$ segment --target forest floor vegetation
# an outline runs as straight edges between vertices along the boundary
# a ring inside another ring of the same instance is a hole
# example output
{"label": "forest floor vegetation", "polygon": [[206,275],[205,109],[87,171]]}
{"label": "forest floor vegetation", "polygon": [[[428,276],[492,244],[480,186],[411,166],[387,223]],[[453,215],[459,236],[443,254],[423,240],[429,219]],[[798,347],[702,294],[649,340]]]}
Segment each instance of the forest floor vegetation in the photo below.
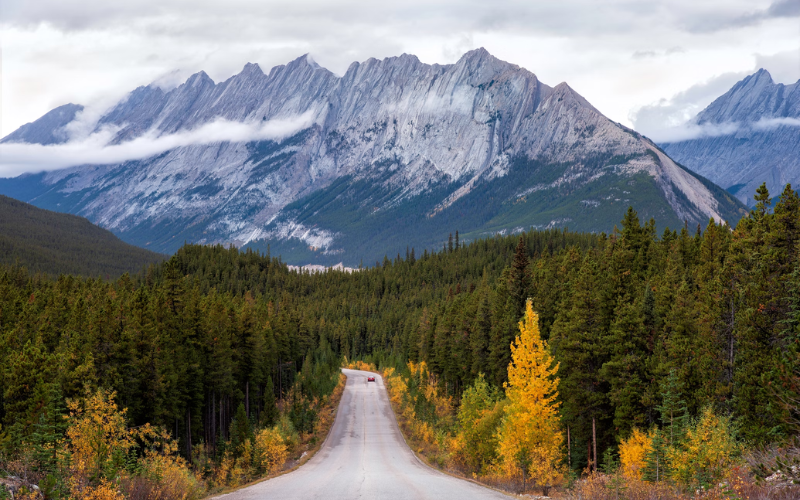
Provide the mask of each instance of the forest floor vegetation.
{"label": "forest floor vegetation", "polygon": [[[209,492],[209,497],[214,497],[234,491],[277,477],[295,470],[311,459],[319,450],[325,441],[335,420],[338,408],[346,383],[347,378],[344,374],[340,374],[337,384],[330,395],[324,398],[320,403],[313,432],[303,434],[298,436],[296,441],[289,440],[285,441],[293,446],[285,448],[285,452],[281,455],[283,459],[283,463],[276,463],[274,467],[264,475],[234,486],[221,486]],[[258,433],[255,440],[258,441]]]}
{"label": "forest floor vegetation", "polygon": [[[194,446],[191,462],[179,455],[179,444],[165,429],[149,425],[129,426],[127,410],[118,406],[116,393],[105,389],[87,389],[83,398],[68,399],[66,411],[54,406],[43,414],[30,437],[20,442],[13,454],[0,453],[0,500],[66,499],[73,500],[193,500],[234,490],[293,470],[311,458],[324,441],[333,423],[347,378],[335,367],[329,375],[327,369],[312,369],[309,360],[286,397],[278,401],[267,399],[261,419],[248,417],[243,403],[239,406],[226,437],[214,446]],[[9,442],[15,438],[0,429],[0,441]]]}

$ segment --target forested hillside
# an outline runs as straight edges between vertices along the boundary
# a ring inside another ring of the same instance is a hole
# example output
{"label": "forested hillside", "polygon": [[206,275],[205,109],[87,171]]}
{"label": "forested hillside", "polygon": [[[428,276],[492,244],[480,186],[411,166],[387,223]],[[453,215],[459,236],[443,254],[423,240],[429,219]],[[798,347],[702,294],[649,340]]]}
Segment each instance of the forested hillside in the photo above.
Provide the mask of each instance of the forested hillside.
{"label": "forested hillside", "polygon": [[[643,224],[631,208],[613,234],[574,234],[558,230],[487,239],[461,246],[457,234],[441,253],[416,255],[414,249],[374,267],[349,274],[336,271],[314,274],[292,272],[277,258],[219,247],[185,246],[168,261],[113,281],[62,276],[56,281],[31,276],[17,268],[6,268],[0,275],[0,325],[1,407],[5,450],[13,452],[39,440],[42,419],[89,389],[113,388],[133,427],[149,423],[164,427],[176,437],[183,456],[192,457],[204,449],[204,460],[223,460],[225,447],[235,436],[237,407],[256,423],[278,398],[289,398],[294,426],[313,425],[313,399],[329,392],[330,369],[342,359],[366,358],[386,366],[425,361],[443,392],[457,400],[482,372],[489,383],[500,388],[507,378],[512,342],[517,335],[526,300],[530,299],[558,367],[561,427],[571,429],[571,465],[579,472],[587,462],[594,423],[599,454],[629,437],[634,429],[663,423],[663,406],[679,400],[691,417],[707,408],[732,417],[749,444],[780,441],[797,432],[800,349],[800,270],[796,253],[800,231],[800,198],[788,186],[773,210],[765,187],[758,192],[756,209],[734,229],[711,222],[704,228],[682,228],[657,235],[651,220]],[[300,379],[302,390],[289,390]]]}
{"label": "forested hillside", "polygon": [[127,272],[139,272],[149,264],[162,261],[165,256],[124,243],[110,232],[94,225],[84,218],[40,209],[31,205],[0,195],[0,264],[22,266],[32,271],[54,275],[65,274],[111,278],[116,278]]}

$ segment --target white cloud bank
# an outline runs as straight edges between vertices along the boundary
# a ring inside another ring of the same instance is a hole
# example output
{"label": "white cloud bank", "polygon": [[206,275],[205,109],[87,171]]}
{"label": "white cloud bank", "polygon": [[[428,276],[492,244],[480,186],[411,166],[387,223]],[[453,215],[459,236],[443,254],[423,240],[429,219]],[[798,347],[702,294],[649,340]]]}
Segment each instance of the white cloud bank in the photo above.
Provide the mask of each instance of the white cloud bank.
{"label": "white cloud bank", "polygon": [[688,123],[678,126],[661,128],[648,136],[658,143],[671,143],[697,139],[718,137],[735,134],[739,132],[756,131],[766,131],[773,130],[781,126],[800,127],[800,118],[784,117],[780,118],[767,118],[751,123],[731,122],[720,124],[703,123],[705,124]]}
{"label": "white cloud bank", "polygon": [[311,126],[314,122],[314,111],[309,111],[299,116],[252,124],[218,120],[189,131],[159,136],[157,131],[150,131],[135,139],[118,144],[108,145],[116,133],[116,129],[106,129],[96,132],[81,140],[74,140],[63,144],[46,146],[37,144],[15,143],[0,144],[0,177],[12,177],[23,173],[49,171],[80,165],[94,165],[117,164],[127,161],[145,159],[179,147],[227,142],[246,142],[264,140],[278,141],[291,136]]}
{"label": "white cloud bank", "polygon": [[752,125],[754,129],[761,130],[771,130],[781,126],[789,126],[800,127],[800,118],[785,117],[781,118],[762,119]]}

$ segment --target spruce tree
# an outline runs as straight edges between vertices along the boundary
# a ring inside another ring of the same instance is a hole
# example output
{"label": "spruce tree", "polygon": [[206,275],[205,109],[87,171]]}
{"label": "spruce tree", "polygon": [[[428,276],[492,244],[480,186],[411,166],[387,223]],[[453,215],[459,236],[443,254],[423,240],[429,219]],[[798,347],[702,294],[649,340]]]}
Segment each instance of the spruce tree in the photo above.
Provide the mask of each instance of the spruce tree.
{"label": "spruce tree", "polygon": [[652,482],[659,482],[664,481],[669,478],[669,469],[667,459],[667,445],[664,439],[663,432],[657,428],[653,433],[653,437],[650,444],[650,449],[647,454],[645,460],[645,464],[643,472],[643,479]]}
{"label": "spruce tree", "polygon": [[274,387],[271,375],[267,380],[264,389],[263,408],[261,414],[260,422],[263,427],[272,427],[277,423],[279,416],[279,410],[277,406],[277,403],[274,392]]}
{"label": "spruce tree", "polygon": [[251,429],[250,422],[245,409],[244,403],[240,403],[235,414],[230,426],[230,440],[232,449],[234,449],[237,456],[241,453],[245,442],[249,440],[251,436]]}
{"label": "spruce tree", "polygon": [[28,439],[33,447],[34,456],[42,469],[49,472],[55,472],[58,466],[58,453],[67,428],[66,411],[60,389],[57,384],[50,384],[45,388],[43,407]]}
{"label": "spruce tree", "polygon": [[530,286],[529,262],[524,237],[520,236],[510,268],[510,273],[508,277],[508,293],[513,305],[511,312],[515,314],[515,321],[521,317]]}

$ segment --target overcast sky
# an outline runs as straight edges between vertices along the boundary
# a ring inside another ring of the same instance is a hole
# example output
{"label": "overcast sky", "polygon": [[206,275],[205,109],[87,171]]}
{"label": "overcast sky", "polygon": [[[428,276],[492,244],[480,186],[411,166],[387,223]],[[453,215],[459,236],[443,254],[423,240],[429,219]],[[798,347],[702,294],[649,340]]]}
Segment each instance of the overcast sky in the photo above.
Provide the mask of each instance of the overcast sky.
{"label": "overcast sky", "polygon": [[0,43],[2,47],[2,114],[1,137],[57,106],[70,102],[82,104],[112,103],[137,86],[159,80],[165,85],[173,85],[202,69],[218,82],[238,73],[246,62],[256,62],[265,70],[309,52],[319,64],[341,75],[351,62],[411,53],[428,63],[453,63],[467,50],[483,46],[496,57],[523,66],[551,85],[566,81],[607,116],[654,137],[670,135],[665,130],[686,120],[745,76],[764,66],[777,82],[793,83],[800,78],[800,0],[507,0],[384,0],[380,1],[300,0],[282,1],[260,0],[124,0],[1,0],[0,5]]}

